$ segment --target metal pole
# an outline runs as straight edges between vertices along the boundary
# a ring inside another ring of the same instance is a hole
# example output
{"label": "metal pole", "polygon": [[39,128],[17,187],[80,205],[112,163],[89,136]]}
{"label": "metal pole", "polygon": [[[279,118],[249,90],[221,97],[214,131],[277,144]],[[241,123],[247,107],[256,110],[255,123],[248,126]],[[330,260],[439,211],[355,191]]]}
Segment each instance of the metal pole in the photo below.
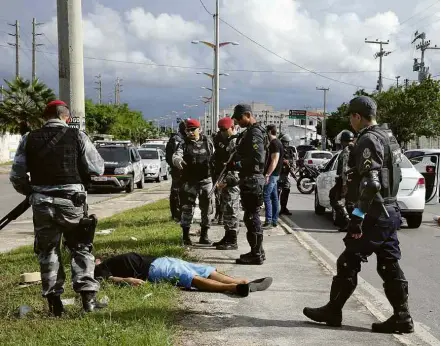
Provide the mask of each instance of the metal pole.
{"label": "metal pole", "polygon": [[215,40],[215,62],[214,91],[214,122],[213,127],[217,126],[217,123],[219,119],[219,0],[216,0],[216,5],[215,24],[216,28],[215,35],[216,35]]}
{"label": "metal pole", "polygon": [[58,43],[59,57],[59,91],[60,99],[66,102],[70,109],[72,117],[79,118],[80,129],[85,131],[85,113],[84,90],[83,42],[81,0],[57,0]]}
{"label": "metal pole", "polygon": [[15,44],[16,52],[16,77],[19,77],[20,75],[20,51],[19,53],[20,43],[19,22],[17,19],[15,25],[16,31],[15,36],[16,40]]}
{"label": "metal pole", "polygon": [[326,150],[326,146],[327,142],[326,137],[326,116],[327,118],[326,111],[327,91],[329,91],[329,88],[328,88],[320,87],[322,88],[315,88],[324,92],[324,103],[323,112],[322,129],[321,133],[322,139],[322,150]]}
{"label": "metal pole", "polygon": [[0,101],[2,102],[4,101],[4,97],[3,92],[4,88],[3,85],[0,85]]}
{"label": "metal pole", "polygon": [[36,33],[35,28],[36,24],[36,20],[37,19],[33,18],[32,23],[32,81],[34,81],[36,77]]}
{"label": "metal pole", "polygon": [[395,77],[397,81],[396,86],[398,89],[399,85],[399,78],[402,76],[397,76]]}

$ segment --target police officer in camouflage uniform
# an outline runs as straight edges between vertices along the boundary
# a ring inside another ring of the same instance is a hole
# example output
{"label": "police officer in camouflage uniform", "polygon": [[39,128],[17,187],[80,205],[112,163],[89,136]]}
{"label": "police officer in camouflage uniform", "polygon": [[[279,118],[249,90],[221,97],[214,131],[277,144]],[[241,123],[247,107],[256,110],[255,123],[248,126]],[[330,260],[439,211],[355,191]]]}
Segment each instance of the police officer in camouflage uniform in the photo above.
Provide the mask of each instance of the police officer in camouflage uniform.
{"label": "police officer in camouflage uniform", "polygon": [[[34,250],[39,259],[42,285],[42,295],[47,298],[50,311],[56,316],[60,316],[64,310],[60,296],[64,291],[65,275],[62,262],[60,245],[62,237],[71,254],[71,264],[73,288],[76,292],[81,294],[83,307],[86,312],[93,311],[99,305],[96,301],[96,293],[99,289],[99,284],[94,278],[94,257],[91,252],[96,219],[85,218],[86,196],[84,183],[92,175],[101,175],[104,171],[104,162],[92,143],[84,132],[68,127],[67,122],[71,114],[63,101],[52,101],[47,106],[43,115],[45,122],[44,126],[23,136],[16,153],[10,176],[10,180],[17,192],[29,196],[32,207],[35,237]],[[83,227],[86,221],[94,221],[92,227]],[[26,173],[30,172],[30,179]]]}
{"label": "police officer in camouflage uniform", "polygon": [[199,198],[199,207],[201,211],[201,233],[199,241],[200,244],[211,245],[212,243],[208,237],[208,230],[210,226],[210,222],[209,217],[212,212],[212,200],[207,196],[212,188],[212,179],[211,158],[214,151],[214,147],[210,138],[200,133],[200,124],[198,120],[194,119],[186,119],[186,137],[184,141],[180,143],[176,152],[173,156],[173,165],[182,171],[181,208],[181,225],[183,232],[183,241],[184,245],[193,245],[189,235],[190,227],[192,222],[196,198]]}
{"label": "police officer in camouflage uniform", "polygon": [[[222,202],[220,211],[223,216],[223,222],[225,230],[225,235],[220,241],[212,244],[219,250],[235,250],[238,248],[237,241],[237,236],[239,229],[240,192],[239,185],[239,178],[237,172],[233,171],[228,171],[222,181],[218,184],[217,188]],[[213,158],[215,162],[214,166],[218,168],[217,175],[219,175],[235,149],[236,144],[234,122],[231,118],[227,117],[218,120],[218,127],[223,140],[218,142],[215,146],[215,152]]]}
{"label": "police officer in camouflage uniform", "polygon": [[390,333],[410,333],[414,331],[413,322],[409,312],[408,303],[408,283],[398,262],[401,256],[397,233],[401,220],[400,210],[397,204],[397,195],[401,178],[401,171],[399,165],[402,155],[397,141],[392,134],[376,124],[376,103],[370,98],[366,96],[360,96],[355,98],[349,103],[348,112],[351,124],[355,131],[359,132],[359,136],[353,150],[355,160],[354,173],[352,179],[357,182],[352,186],[359,186],[358,197],[358,202],[351,216],[347,234],[344,240],[346,247],[344,251],[337,260],[337,275],[333,278],[329,301],[325,306],[318,308],[305,308],[303,312],[309,318],[318,322],[324,322],[332,326],[341,326],[342,318],[342,308],[357,286],[357,276],[361,268],[361,262],[367,262],[367,258],[375,252],[377,259],[377,271],[384,282],[384,290],[386,296],[393,308],[394,313],[389,319],[381,323],[373,323],[372,328],[373,332]]}
{"label": "police officer in camouflage uniform", "polygon": [[179,128],[178,132],[171,135],[169,140],[166,146],[166,160],[171,169],[172,182],[171,186],[170,197],[170,209],[172,217],[176,222],[180,222],[181,218],[180,193],[181,185],[181,171],[173,165],[172,159],[174,154],[178,148],[179,144],[183,142],[186,136],[185,131],[185,121],[181,121],[179,124]]}
{"label": "police officer in camouflage uniform", "polygon": [[263,234],[260,216],[260,210],[263,203],[263,194],[265,182],[265,178],[263,174],[265,166],[266,151],[266,147],[268,140],[266,130],[256,120],[253,115],[251,106],[247,104],[239,104],[234,108],[234,112],[232,117],[241,127],[246,129],[239,136],[237,140],[237,155],[234,160],[234,168],[239,170],[241,203],[244,211],[244,220],[247,230],[247,239],[251,248],[251,252],[241,255],[235,262],[239,264],[254,264],[261,265],[265,259],[265,254],[262,246],[263,240]]}
{"label": "police officer in camouflage uniform", "polygon": [[351,131],[346,130],[341,133],[340,141],[343,148],[338,157],[335,184],[329,193],[330,203],[335,211],[336,215],[335,225],[339,227],[339,231],[345,231],[350,219],[345,203],[345,197],[348,190],[348,173],[347,175],[350,152],[353,147],[354,135]]}
{"label": "police officer in camouflage uniform", "polygon": [[294,167],[297,156],[294,148],[289,145],[292,140],[291,136],[288,134],[282,134],[279,138],[284,148],[283,164],[278,183],[278,191],[280,198],[280,204],[281,208],[279,214],[283,215],[292,215],[292,213],[288,210],[287,205],[289,197],[291,184],[289,180],[290,170]]}

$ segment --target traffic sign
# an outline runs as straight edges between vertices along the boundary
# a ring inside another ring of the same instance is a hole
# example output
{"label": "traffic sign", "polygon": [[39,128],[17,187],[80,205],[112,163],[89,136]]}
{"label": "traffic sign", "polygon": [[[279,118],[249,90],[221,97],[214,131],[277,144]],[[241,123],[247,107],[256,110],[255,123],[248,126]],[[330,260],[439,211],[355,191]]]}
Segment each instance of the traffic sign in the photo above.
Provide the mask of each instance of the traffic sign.
{"label": "traffic sign", "polygon": [[306,119],[307,110],[289,110],[289,119]]}

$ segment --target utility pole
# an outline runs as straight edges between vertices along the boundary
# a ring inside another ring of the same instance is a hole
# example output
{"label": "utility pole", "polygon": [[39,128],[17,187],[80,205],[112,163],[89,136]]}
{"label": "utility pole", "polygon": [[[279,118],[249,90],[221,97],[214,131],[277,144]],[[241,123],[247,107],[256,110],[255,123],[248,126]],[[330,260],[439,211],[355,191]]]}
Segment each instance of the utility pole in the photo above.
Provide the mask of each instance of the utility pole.
{"label": "utility pole", "polygon": [[0,85],[0,101],[2,102],[4,101],[4,97],[3,92],[4,88],[3,85]]}
{"label": "utility pole", "polygon": [[376,53],[375,53],[374,57],[376,58],[380,57],[379,70],[379,78],[377,84],[376,91],[377,89],[380,93],[382,91],[383,85],[382,77],[382,73],[383,65],[382,67],[383,60],[382,60],[384,56],[387,56],[392,53],[390,51],[386,52],[383,48],[383,45],[388,44],[389,44],[389,40],[385,41],[379,41],[377,38],[376,41],[369,41],[365,38],[365,43],[379,44],[380,46],[380,51]]}
{"label": "utility pole", "polygon": [[326,150],[326,145],[327,141],[326,134],[326,109],[327,95],[327,91],[329,91],[329,88],[320,87],[322,88],[320,88],[316,87],[316,90],[319,90],[324,92],[324,103],[323,112],[322,129],[321,134],[322,132],[322,150]]}
{"label": "utility pole", "polygon": [[268,111],[266,110],[264,111],[265,115],[265,125],[268,125]]}
{"label": "utility pole", "polygon": [[307,115],[307,110],[311,108],[311,106],[307,106],[305,105],[304,107],[306,112],[305,117],[305,130],[304,128],[305,132],[305,146],[307,143],[307,118],[308,120]]}
{"label": "utility pole", "polygon": [[7,24],[15,27],[15,34],[8,33],[10,34],[7,35],[14,36],[15,38],[15,42],[14,44],[10,43],[8,43],[9,45],[14,46],[15,46],[16,52],[16,77],[18,78],[20,75],[20,55],[19,51],[20,45],[20,38],[19,25],[19,21],[17,20],[16,19],[15,24]]}
{"label": "utility pole", "polygon": [[219,47],[220,49],[219,40],[219,0],[216,0],[215,24],[215,60],[214,83],[214,88],[213,92],[214,96],[214,109],[213,126],[215,130],[219,119]]}
{"label": "utility pole", "polygon": [[73,118],[79,118],[80,130],[85,130],[85,111],[84,88],[83,44],[83,34],[81,0],[57,0],[58,43],[59,61],[59,93],[60,99],[67,103]]}
{"label": "utility pole", "polygon": [[37,23],[35,18],[33,18],[32,23],[32,80],[33,82],[36,78],[36,49],[38,46],[42,46],[44,44],[37,44],[36,41],[36,36],[39,36],[43,34],[36,33],[36,26],[42,25],[44,23]]}
{"label": "utility pole", "polygon": [[397,81],[396,84],[397,89],[399,86],[399,78],[402,76],[397,76],[395,77]]}
{"label": "utility pole", "polygon": [[407,79],[404,80],[405,86],[406,89],[408,87],[409,79],[405,78]]}
{"label": "utility pole", "polygon": [[428,75],[429,67],[425,67],[424,59],[424,55],[426,50],[439,50],[440,48],[436,45],[433,47],[430,46],[431,42],[430,40],[426,41],[426,36],[425,32],[419,33],[417,30],[414,35],[415,36],[412,42],[413,44],[417,39],[421,39],[421,41],[416,47],[416,49],[420,49],[421,51],[421,59],[419,64],[417,58],[414,59],[413,71],[419,72],[418,73],[418,81],[421,82],[425,79],[426,79]]}
{"label": "utility pole", "polygon": [[93,89],[98,90],[98,104],[101,104],[102,102],[102,83],[101,74],[98,74],[100,75],[94,77],[98,79],[98,81],[93,82],[99,86]]}
{"label": "utility pole", "polygon": [[115,102],[114,100],[115,105],[120,105],[120,93],[122,92],[121,88],[122,84],[120,82],[123,80],[118,77],[116,78],[115,87],[115,93],[114,91]]}

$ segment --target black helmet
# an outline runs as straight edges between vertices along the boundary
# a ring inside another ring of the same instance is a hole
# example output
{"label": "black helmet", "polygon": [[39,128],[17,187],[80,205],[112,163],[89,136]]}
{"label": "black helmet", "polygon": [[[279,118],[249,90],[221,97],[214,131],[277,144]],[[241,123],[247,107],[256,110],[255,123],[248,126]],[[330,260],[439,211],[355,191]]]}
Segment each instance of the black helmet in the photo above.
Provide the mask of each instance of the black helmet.
{"label": "black helmet", "polygon": [[288,134],[282,134],[279,136],[279,140],[283,142],[288,142],[292,141],[292,139],[290,135]]}
{"label": "black helmet", "polygon": [[340,138],[340,142],[350,142],[354,140],[354,135],[351,131],[347,130],[346,130],[342,132]]}

